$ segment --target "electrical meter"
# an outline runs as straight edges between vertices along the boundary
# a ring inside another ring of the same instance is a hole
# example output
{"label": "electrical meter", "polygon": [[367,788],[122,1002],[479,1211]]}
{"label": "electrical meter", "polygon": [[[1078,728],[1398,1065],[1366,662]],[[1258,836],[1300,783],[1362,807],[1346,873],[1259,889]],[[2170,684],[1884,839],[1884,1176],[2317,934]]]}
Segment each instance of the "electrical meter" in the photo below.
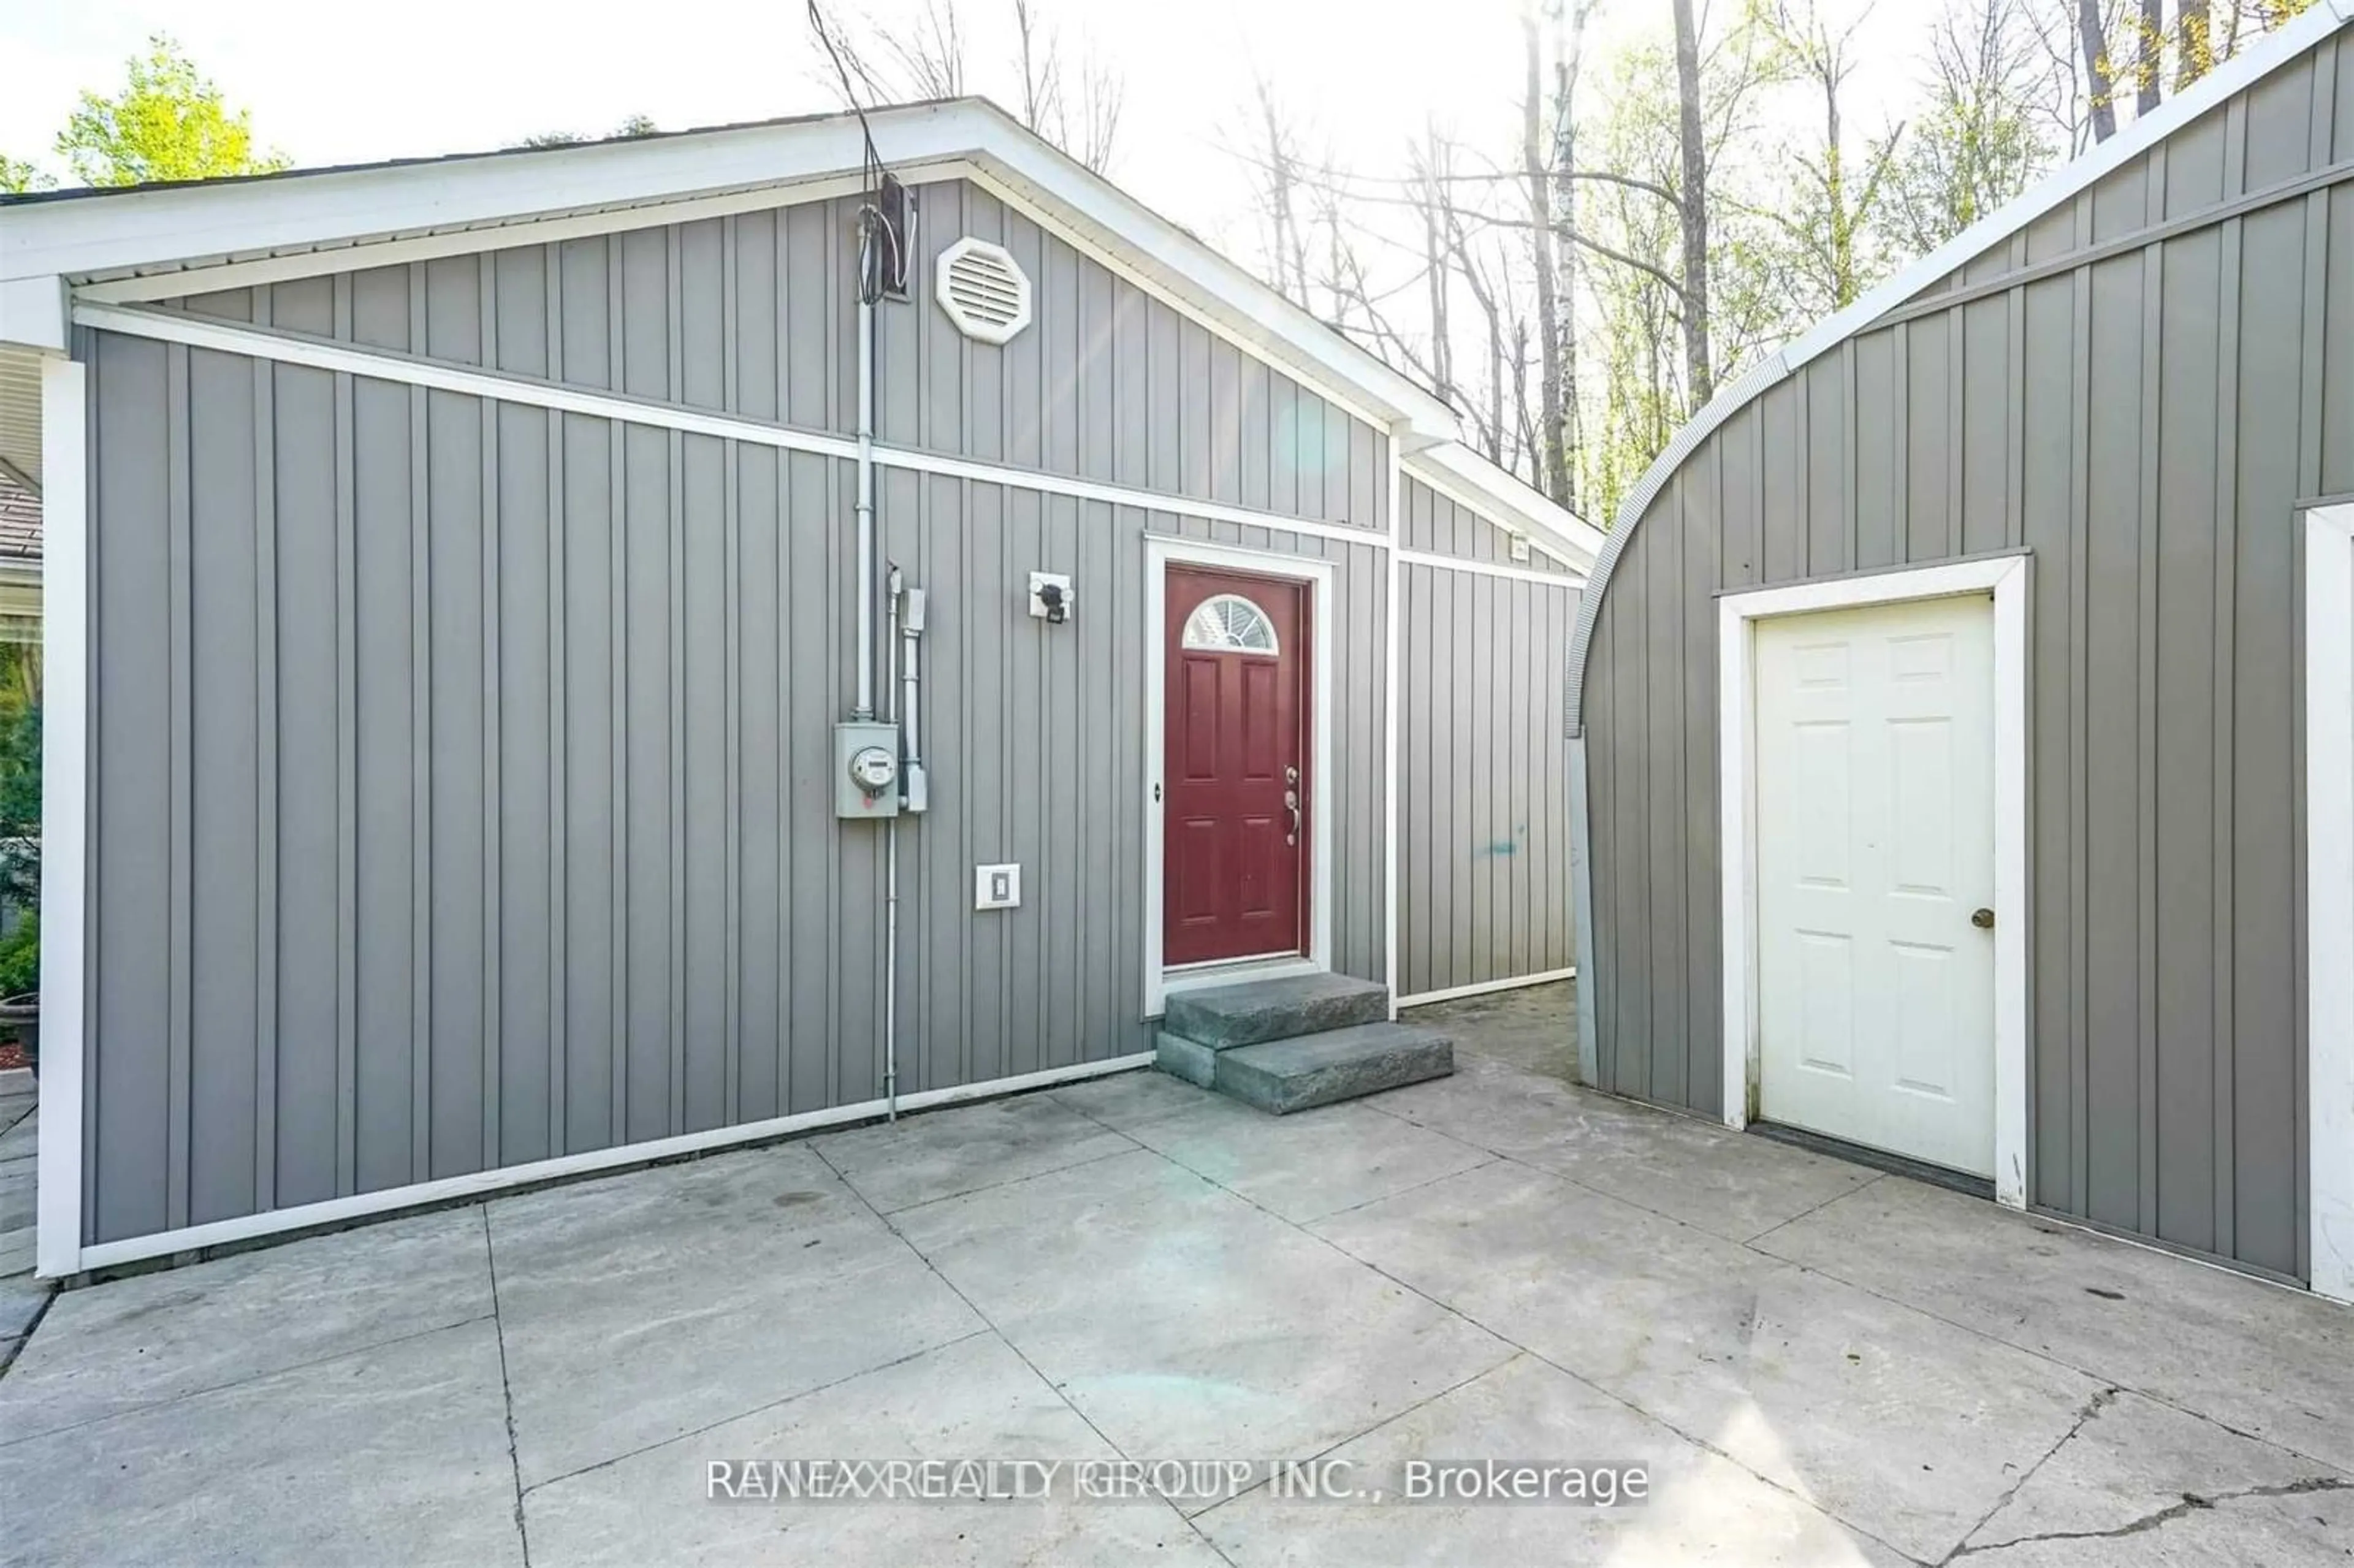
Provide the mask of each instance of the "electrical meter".
{"label": "electrical meter", "polygon": [[836,817],[845,819],[873,819],[896,816],[899,808],[900,738],[896,726],[888,722],[854,720],[838,723],[834,727]]}
{"label": "electrical meter", "polygon": [[894,783],[896,770],[894,759],[885,748],[869,746],[857,750],[849,760],[848,769],[851,779],[863,793],[871,796],[880,795]]}

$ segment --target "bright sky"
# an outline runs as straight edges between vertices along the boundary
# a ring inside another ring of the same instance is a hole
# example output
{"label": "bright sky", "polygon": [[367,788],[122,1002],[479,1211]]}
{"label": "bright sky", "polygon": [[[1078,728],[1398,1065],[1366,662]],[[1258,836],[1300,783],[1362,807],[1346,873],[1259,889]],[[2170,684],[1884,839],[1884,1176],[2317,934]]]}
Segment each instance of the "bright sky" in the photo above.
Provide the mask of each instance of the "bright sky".
{"label": "bright sky", "polygon": [[[313,0],[0,0],[0,153],[37,159],[62,175],[49,145],[81,89],[119,85],[124,59],[157,29],[172,32],[235,102],[251,108],[258,136],[305,165],[489,148],[556,129],[603,134],[633,112],[649,115],[664,130],[832,109],[801,0],[752,5],[722,0],[576,0],[559,5],[507,0],[417,0],[369,7]],[[1266,72],[1323,146],[1360,170],[1394,170],[1404,143],[1433,115],[1467,142],[1506,151],[1517,143],[1522,0],[1043,0],[1042,8],[1123,70],[1128,92],[1113,177],[1145,201],[1218,241],[1249,222],[1243,170],[1219,151],[1225,127],[1242,128],[1254,68]],[[978,90],[1006,99],[1011,0],[963,0]],[[1666,0],[1604,0],[1599,43],[1668,26]],[[832,0],[838,13],[904,16],[918,0]]]}

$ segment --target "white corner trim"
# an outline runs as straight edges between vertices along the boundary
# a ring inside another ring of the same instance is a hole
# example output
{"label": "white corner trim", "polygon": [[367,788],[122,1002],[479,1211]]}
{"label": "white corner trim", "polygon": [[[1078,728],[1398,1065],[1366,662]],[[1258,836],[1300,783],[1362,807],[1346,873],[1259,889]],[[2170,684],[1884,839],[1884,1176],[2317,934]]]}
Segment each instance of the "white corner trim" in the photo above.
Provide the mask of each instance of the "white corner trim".
{"label": "white corner trim", "polygon": [[1537,986],[1575,979],[1578,970],[1574,966],[1460,985],[1398,998],[1394,1006],[1400,1010]]}
{"label": "white corner trim", "polygon": [[70,360],[51,359],[41,366],[45,556],[43,589],[44,680],[42,805],[45,872],[41,890],[42,1137],[38,1139],[36,1268],[43,1278],[71,1275],[81,1268],[88,848],[89,609],[89,515],[85,366]]}
{"label": "white corner trim", "polygon": [[1166,576],[1170,564],[1220,567],[1266,577],[1302,581],[1310,585],[1311,719],[1309,813],[1310,935],[1308,953],[1294,972],[1328,971],[1331,964],[1332,810],[1326,808],[1336,784],[1332,735],[1334,562],[1320,557],[1256,550],[1161,535],[1148,535],[1145,568],[1144,672],[1145,755],[1142,899],[1144,1018],[1161,1017],[1170,978],[1163,960],[1164,814],[1159,789],[1165,748]]}
{"label": "white corner trim", "polygon": [[1401,566],[1397,542],[1401,535],[1405,500],[1401,447],[1408,429],[1403,421],[1389,429],[1386,472],[1388,532],[1392,546],[1384,564],[1384,631],[1383,786],[1384,810],[1384,985],[1388,996],[1388,1016],[1394,1022],[1398,1012],[1402,979],[1399,964],[1399,830],[1401,785],[1399,722],[1400,718],[1399,673],[1403,631],[1400,616]]}
{"label": "white corner trim", "polygon": [[[1570,572],[1553,573],[1495,563],[1471,560],[1399,546],[1393,551],[1400,562],[1444,570],[1530,583],[1542,587],[1580,592],[1585,586],[1585,577]],[[1542,654],[1550,658],[1552,650],[1541,650]]]}
{"label": "white corner trim", "polygon": [[[853,461],[859,455],[855,440],[721,413],[572,387],[185,313],[84,302],[74,307],[74,322],[95,329],[474,397]],[[886,467],[1177,515],[1330,538],[1386,551],[1390,537],[1379,530],[1301,519],[1226,503],[878,443],[874,458]]]}
{"label": "white corner trim", "polygon": [[2308,1279],[2315,1293],[2354,1304],[2354,504],[2310,509],[2305,519],[2305,632],[2308,1063]]}
{"label": "white corner trim", "polygon": [[2028,1198],[2027,722],[2029,556],[2009,555],[1723,595],[1718,600],[1720,769],[1718,781],[1723,944],[1723,1120],[1737,1130],[1751,1119],[1758,1056],[1755,853],[1756,847],[1754,626],[1759,619],[1991,591],[1993,597],[1994,906],[1999,916],[1995,930],[1994,1024],[1995,1188],[1998,1202],[2023,1210]]}
{"label": "white corner trim", "polygon": [[[145,1259],[473,1197],[487,1197],[518,1187],[627,1168],[885,1117],[892,1108],[886,1099],[874,1100],[416,1183],[87,1246],[79,1258],[81,1269],[99,1269]],[[902,1114],[1041,1088],[1149,1067],[1155,1054],[1144,1052],[993,1080],[901,1095],[896,1108]]]}

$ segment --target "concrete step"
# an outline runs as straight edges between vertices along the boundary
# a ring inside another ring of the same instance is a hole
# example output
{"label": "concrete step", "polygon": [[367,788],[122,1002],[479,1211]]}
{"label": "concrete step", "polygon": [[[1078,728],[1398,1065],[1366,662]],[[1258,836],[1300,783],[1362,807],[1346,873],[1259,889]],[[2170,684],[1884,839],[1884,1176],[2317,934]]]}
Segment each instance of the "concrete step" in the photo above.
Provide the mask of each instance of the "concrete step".
{"label": "concrete step", "polygon": [[1217,1091],[1277,1115],[1357,1097],[1452,1074],[1452,1040],[1427,1029],[1381,1021],[1217,1052],[1214,1057],[1214,1086]]}
{"label": "concrete step", "polygon": [[1217,1051],[1384,1021],[1388,1018],[1388,991],[1379,983],[1332,974],[1313,974],[1175,992],[1166,999],[1163,1031]]}

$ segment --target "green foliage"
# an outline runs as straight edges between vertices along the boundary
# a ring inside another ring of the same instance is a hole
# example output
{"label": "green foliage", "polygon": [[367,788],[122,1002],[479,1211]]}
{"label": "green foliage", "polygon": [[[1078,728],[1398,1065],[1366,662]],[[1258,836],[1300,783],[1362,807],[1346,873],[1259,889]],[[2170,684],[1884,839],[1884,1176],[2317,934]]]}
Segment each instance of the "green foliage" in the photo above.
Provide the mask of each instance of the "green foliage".
{"label": "green foliage", "polygon": [[39,936],[37,914],[28,909],[5,938],[0,938],[0,999],[39,991]]}
{"label": "green foliage", "polygon": [[0,898],[27,908],[37,906],[40,886],[41,780],[41,709],[37,703],[24,707],[0,726]]}
{"label": "green foliage", "polygon": [[0,193],[16,194],[46,189],[55,185],[54,178],[30,162],[14,159],[0,154]]}
{"label": "green foliage", "polygon": [[274,172],[291,163],[284,154],[254,147],[248,111],[229,111],[220,91],[167,35],[152,37],[148,52],[129,60],[123,90],[111,98],[86,90],[55,146],[78,178],[91,185],[118,186],[162,181],[196,180]]}
{"label": "green foliage", "polygon": [[[567,131],[557,131],[527,136],[513,145],[522,148],[542,149],[583,144],[598,139],[584,133]],[[659,128],[652,118],[643,114],[631,114],[603,140],[636,139],[659,134]]]}

